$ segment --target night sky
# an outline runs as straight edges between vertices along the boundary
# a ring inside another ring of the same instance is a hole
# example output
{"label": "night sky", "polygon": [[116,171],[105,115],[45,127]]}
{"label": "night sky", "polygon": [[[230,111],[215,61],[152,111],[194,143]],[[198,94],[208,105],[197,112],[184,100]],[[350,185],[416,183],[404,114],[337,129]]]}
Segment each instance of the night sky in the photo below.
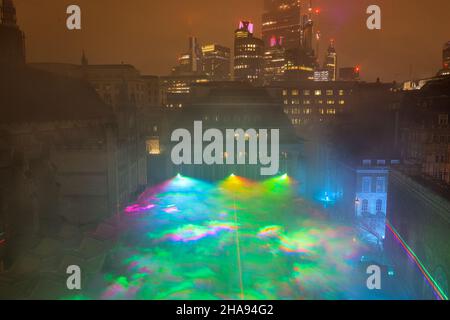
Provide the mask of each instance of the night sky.
{"label": "night sky", "polygon": [[[84,47],[91,64],[116,63],[129,63],[134,65],[144,74],[164,75],[169,73],[178,55],[187,49],[187,36],[196,35],[202,43],[213,42],[232,47],[233,33],[240,19],[250,19],[256,23],[256,35],[260,36],[260,26],[264,0],[52,0],[15,0],[18,12],[18,20],[27,37],[27,58],[29,62],[61,62],[78,63]],[[314,4],[322,9],[318,24],[323,36],[322,52],[328,44],[324,42],[334,37],[339,58],[339,67],[361,65],[363,80],[372,81],[379,77],[382,81],[403,80],[413,77],[426,77],[435,74],[441,66],[442,45],[450,39],[450,0],[315,0]],[[68,31],[65,25],[66,9],[69,4],[81,5],[83,31]],[[382,7],[382,31],[369,31],[366,27],[366,8],[373,3]],[[322,63],[323,52],[319,55]]]}

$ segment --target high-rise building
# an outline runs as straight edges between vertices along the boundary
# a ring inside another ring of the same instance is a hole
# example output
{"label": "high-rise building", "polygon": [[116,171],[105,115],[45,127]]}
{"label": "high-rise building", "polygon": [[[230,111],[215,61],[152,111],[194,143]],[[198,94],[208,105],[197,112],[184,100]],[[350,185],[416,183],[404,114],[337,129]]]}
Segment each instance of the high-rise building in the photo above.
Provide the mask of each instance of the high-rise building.
{"label": "high-rise building", "polygon": [[314,39],[314,26],[312,2],[311,0],[307,12],[301,16],[299,46],[286,49],[286,65],[285,78],[290,81],[314,80],[314,71],[317,67],[317,58],[315,52],[313,43]]}
{"label": "high-rise building", "polygon": [[313,11],[312,4],[312,0],[308,9],[308,13],[307,14],[303,14],[302,18],[301,33],[301,45],[304,50],[310,54],[314,52],[313,44],[314,34],[314,22],[312,18]]}
{"label": "high-rise building", "polygon": [[337,54],[334,46],[334,42],[335,41],[331,40],[327,52],[325,59],[324,69],[327,69],[329,72],[329,76],[328,80],[331,81],[336,81],[337,79]]}
{"label": "high-rise building", "polygon": [[231,76],[231,52],[230,48],[229,48],[215,44],[210,44],[201,46],[202,56],[202,69],[203,73],[207,76],[209,80],[214,81],[226,81],[230,80]]}
{"label": "high-rise building", "polygon": [[265,83],[268,84],[275,81],[283,81],[286,67],[286,50],[282,45],[282,38],[277,38],[274,36],[271,40],[269,46],[265,51],[264,56],[264,65]]}
{"label": "high-rise building", "polygon": [[443,52],[443,68],[438,72],[438,76],[449,76],[450,74],[450,41],[449,41],[444,45]]}
{"label": "high-rise building", "polygon": [[25,64],[25,38],[24,34],[17,25],[16,10],[12,0],[2,0],[0,11],[0,63],[11,64]]}
{"label": "high-rise building", "polygon": [[293,49],[286,50],[286,62],[285,79],[289,81],[293,81],[314,80],[314,71],[317,65],[317,61],[315,57],[301,47]]}
{"label": "high-rise building", "polygon": [[192,74],[201,73],[201,59],[202,55],[201,50],[196,37],[189,37],[189,51],[179,56],[178,61],[178,65],[173,68],[173,74],[178,75]]}
{"label": "high-rise building", "polygon": [[450,41],[448,41],[445,45],[443,51],[443,65],[444,69],[450,69]]}
{"label": "high-rise building", "polygon": [[[284,77],[288,81],[314,80],[314,71],[317,67],[317,60],[316,53],[314,49],[314,25],[313,16],[314,12],[311,0],[309,2],[308,7],[302,15],[302,1],[296,0],[265,0],[264,5],[265,11],[263,15],[263,24],[262,29],[263,37],[266,47],[271,48],[275,38],[278,46],[285,48],[284,56],[285,64],[283,69]],[[277,78],[280,76],[276,73],[280,69],[266,66],[266,78]],[[267,48],[267,51],[275,51]]]}
{"label": "high-rise building", "polygon": [[235,32],[234,63],[234,79],[237,81],[244,81],[262,85],[264,73],[264,43],[261,39],[254,37],[254,25],[248,21],[241,21],[238,28]]}
{"label": "high-rise building", "polygon": [[339,71],[339,79],[342,81],[359,81],[360,79],[360,67],[358,66],[354,67],[348,67],[340,68]]}
{"label": "high-rise building", "polygon": [[11,26],[16,26],[17,22],[16,15],[16,10],[12,0],[2,0],[1,13],[1,21],[2,25]]}
{"label": "high-rise building", "polygon": [[271,39],[274,37],[277,39],[281,39],[281,43],[286,49],[297,48],[300,44],[302,26],[301,7],[301,2],[298,0],[264,0],[264,7],[265,11],[262,20],[262,29],[263,39],[266,46],[270,46]]}

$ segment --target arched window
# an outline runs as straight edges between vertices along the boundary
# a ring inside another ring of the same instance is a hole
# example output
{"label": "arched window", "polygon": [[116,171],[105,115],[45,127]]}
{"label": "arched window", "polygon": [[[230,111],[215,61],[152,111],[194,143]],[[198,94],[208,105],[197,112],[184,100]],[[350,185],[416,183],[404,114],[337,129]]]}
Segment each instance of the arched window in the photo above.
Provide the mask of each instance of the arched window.
{"label": "arched window", "polygon": [[366,199],[362,201],[362,211],[363,213],[367,213],[369,210],[369,204],[368,199],[367,201]]}
{"label": "arched window", "polygon": [[383,201],[380,199],[379,198],[376,202],[376,210],[377,214],[378,212],[382,212],[383,210]]}

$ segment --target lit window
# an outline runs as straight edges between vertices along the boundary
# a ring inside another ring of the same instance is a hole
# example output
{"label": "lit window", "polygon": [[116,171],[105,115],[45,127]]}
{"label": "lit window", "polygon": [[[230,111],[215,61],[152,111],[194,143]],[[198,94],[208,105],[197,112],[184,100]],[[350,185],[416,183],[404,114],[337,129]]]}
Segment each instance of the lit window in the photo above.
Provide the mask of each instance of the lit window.
{"label": "lit window", "polygon": [[326,93],[327,96],[331,96],[334,95],[334,91],[332,90],[327,90]]}
{"label": "lit window", "polygon": [[315,95],[318,96],[322,95],[322,91],[320,90],[315,90]]}
{"label": "lit window", "polygon": [[151,155],[161,155],[160,146],[159,138],[153,138],[146,141],[146,146],[147,152]]}
{"label": "lit window", "polygon": [[305,96],[309,96],[310,94],[310,90],[304,90],[304,94]]}
{"label": "lit window", "polygon": [[344,95],[344,90],[339,90],[339,95],[342,96]]}
{"label": "lit window", "polygon": [[299,95],[299,91],[297,90],[292,90],[292,95],[294,96],[298,96]]}

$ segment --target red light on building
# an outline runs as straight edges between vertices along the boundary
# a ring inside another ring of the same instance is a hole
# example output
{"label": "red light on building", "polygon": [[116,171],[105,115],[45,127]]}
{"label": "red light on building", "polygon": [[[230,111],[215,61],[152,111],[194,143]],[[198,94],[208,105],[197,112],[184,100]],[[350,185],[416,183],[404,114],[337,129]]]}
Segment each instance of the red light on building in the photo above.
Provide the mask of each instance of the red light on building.
{"label": "red light on building", "polygon": [[320,10],[318,7],[316,10],[315,8],[315,13],[318,14],[320,14]]}

